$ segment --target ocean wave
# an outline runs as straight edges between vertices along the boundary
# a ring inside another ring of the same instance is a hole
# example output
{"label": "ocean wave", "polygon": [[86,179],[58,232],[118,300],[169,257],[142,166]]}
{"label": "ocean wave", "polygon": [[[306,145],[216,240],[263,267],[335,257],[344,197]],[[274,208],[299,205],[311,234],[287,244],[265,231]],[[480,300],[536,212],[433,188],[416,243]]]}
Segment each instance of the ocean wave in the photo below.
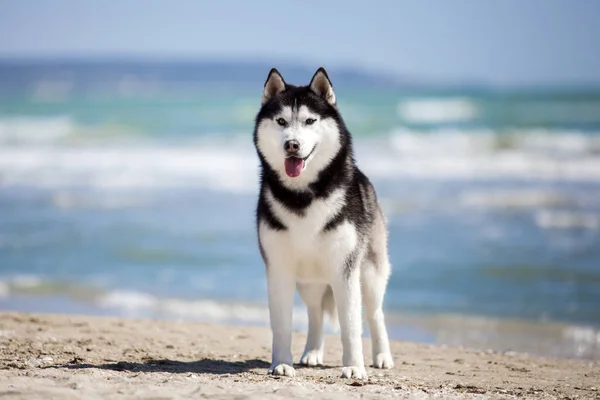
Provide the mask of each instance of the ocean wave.
{"label": "ocean wave", "polygon": [[[119,310],[130,315],[136,315],[159,314],[177,318],[215,322],[229,322],[267,325],[269,321],[269,311],[266,305],[248,303],[221,301],[205,299],[193,300],[188,300],[173,298],[161,298],[142,292],[126,290],[114,290],[103,295],[95,300],[95,304],[103,308]],[[306,327],[308,322],[305,308],[296,307],[293,312],[293,322],[296,327]]]}
{"label": "ocean wave", "polygon": [[38,287],[43,284],[43,279],[39,276],[31,274],[23,274],[19,275],[12,276],[6,283],[15,288],[28,289]]}
{"label": "ocean wave", "polygon": [[[46,188],[77,187],[87,187],[97,189],[123,189],[198,188],[235,193],[250,193],[256,191],[258,182],[258,161],[252,148],[190,146],[186,147],[144,148],[27,149],[15,148],[0,148],[0,182],[5,186],[26,186]],[[448,180],[460,179],[491,180],[504,179],[600,182],[600,157],[582,157],[574,159],[561,159],[548,156],[514,152],[492,156],[476,155],[469,157],[458,154],[433,155],[399,154],[395,151],[369,152],[368,145],[362,148],[358,145],[357,158],[360,167],[373,179],[425,179]],[[55,200],[59,207],[73,207],[85,203],[85,199],[57,196]]]}
{"label": "ocean wave", "polygon": [[[66,146],[0,146],[0,184],[5,185],[57,188],[64,187],[84,187],[102,189],[170,188],[175,187],[198,188],[235,193],[251,193],[256,191],[258,183],[258,160],[250,138],[213,139],[200,142],[172,144],[149,143]],[[530,132],[519,135],[500,135],[485,130],[470,132],[443,130],[425,134],[407,130],[395,130],[389,136],[359,139],[355,143],[357,164],[373,179],[497,180],[501,179],[600,182],[600,135],[571,132]],[[55,201],[58,207],[78,207],[94,201],[57,195]],[[124,204],[107,205],[118,207]]]}
{"label": "ocean wave", "polygon": [[40,276],[32,274],[16,274],[9,276],[5,276],[0,279],[0,298],[8,298],[12,293],[30,292],[43,285],[43,280]]}
{"label": "ocean wave", "polygon": [[0,281],[0,298],[6,298],[10,296],[10,288],[8,284],[4,282]]}
{"label": "ocean wave", "polygon": [[478,190],[471,190],[463,192],[460,196],[459,200],[462,205],[467,206],[490,208],[503,208],[518,209],[561,206],[570,205],[574,200],[563,193],[543,189],[497,189],[488,191]]}
{"label": "ocean wave", "polygon": [[400,102],[397,107],[397,113],[404,121],[412,123],[433,123],[450,122],[467,121],[475,118],[478,114],[478,108],[473,102],[466,98],[451,98],[445,99],[433,98],[429,99],[425,98],[423,99],[413,99]]}
{"label": "ocean wave", "polygon": [[499,133],[489,129],[455,129],[447,128],[430,130],[426,132],[402,128],[392,131],[390,136],[392,143],[400,153],[410,155],[438,155],[442,154],[469,155],[484,155],[510,153],[516,151],[545,155],[553,157],[583,155],[597,155],[600,151],[600,132],[586,133],[578,131],[538,129],[521,129],[509,130]]}
{"label": "ocean wave", "polygon": [[[234,192],[254,190],[256,186],[258,161],[255,154],[248,149],[234,149],[232,145],[216,148],[212,146],[188,146],[184,147],[94,147],[72,148],[0,148],[0,181],[5,185],[25,185],[37,187],[50,187],[79,186],[103,189],[117,189],[181,187],[197,187]],[[57,198],[58,205],[73,205],[73,199]]]}
{"label": "ocean wave", "polygon": [[0,146],[37,147],[60,146],[81,146],[115,144],[139,144],[152,140],[146,135],[141,134],[135,127],[122,124],[107,123],[86,125],[79,122],[69,115],[41,116],[24,115],[0,116]]}
{"label": "ocean wave", "polygon": [[565,337],[572,339],[579,343],[583,343],[588,344],[595,345],[600,347],[600,330],[596,329],[592,327],[578,326],[567,326],[563,332]]}
{"label": "ocean wave", "polygon": [[0,276],[0,290],[3,294],[0,297],[9,297],[12,295],[31,295],[35,296],[44,295],[63,295],[75,299],[89,301],[103,291],[95,287],[89,287],[63,281],[50,279],[42,275],[30,274],[10,274],[8,275]]}
{"label": "ocean wave", "polygon": [[577,160],[558,160],[547,157],[536,157],[525,154],[517,153],[493,157],[474,157],[468,158],[457,155],[448,155],[441,157],[391,156],[381,155],[370,159],[357,157],[360,166],[370,177],[382,179],[420,179],[448,181],[455,180],[469,180],[486,181],[505,180],[528,181],[534,180],[547,181],[586,182],[600,182],[600,158],[585,158]]}
{"label": "ocean wave", "polygon": [[467,155],[473,155],[489,153],[495,150],[495,144],[497,140],[497,135],[491,130],[485,129],[468,131],[455,129],[443,129],[433,130],[426,133],[419,131],[403,128],[399,128],[392,131],[390,138],[391,143],[400,154],[411,155],[425,155],[434,156],[454,154]]}
{"label": "ocean wave", "polygon": [[66,209],[85,208],[108,209],[117,209],[147,206],[151,202],[147,196],[118,193],[112,193],[108,194],[100,192],[86,193],[80,193],[78,194],[66,192],[57,192],[52,195],[52,204],[56,207]]}
{"label": "ocean wave", "polygon": [[600,214],[588,212],[565,210],[541,210],[535,213],[535,221],[540,228],[551,229],[585,229],[596,230],[600,229]]}
{"label": "ocean wave", "polygon": [[[7,298],[13,295],[24,296],[64,296],[73,300],[80,301],[93,304],[101,309],[110,310],[115,312],[132,316],[160,315],[191,320],[201,320],[213,322],[228,322],[260,324],[268,324],[268,307],[262,304],[206,299],[185,299],[156,296],[152,294],[135,290],[121,289],[104,290],[95,287],[55,280],[42,276],[30,274],[17,274],[0,277],[0,298]],[[296,307],[294,311],[294,325],[299,326],[306,326],[307,322],[306,308]]]}
{"label": "ocean wave", "polygon": [[76,126],[73,120],[68,116],[36,117],[24,116],[0,117],[0,145],[31,144],[44,144],[55,143],[61,139],[73,134],[76,130]]}
{"label": "ocean wave", "polygon": [[499,134],[486,129],[468,131],[452,129],[444,129],[434,130],[427,133],[406,129],[396,129],[390,136],[391,149],[385,151],[373,152],[365,159],[360,158],[361,148],[358,152],[361,165],[384,177],[398,176],[420,178],[451,179],[506,179],[527,180],[532,179],[566,181],[600,181],[600,135],[595,133],[537,130],[525,130]]}

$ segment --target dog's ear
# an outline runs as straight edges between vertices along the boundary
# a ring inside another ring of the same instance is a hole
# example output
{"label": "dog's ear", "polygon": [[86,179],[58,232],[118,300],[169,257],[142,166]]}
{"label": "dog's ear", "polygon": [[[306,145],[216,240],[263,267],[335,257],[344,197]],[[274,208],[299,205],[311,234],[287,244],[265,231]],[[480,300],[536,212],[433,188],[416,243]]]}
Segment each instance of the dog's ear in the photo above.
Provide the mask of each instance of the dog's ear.
{"label": "dog's ear", "polygon": [[285,90],[286,85],[284,79],[276,68],[272,68],[265,83],[264,88],[262,99],[262,103],[263,105],[276,95]]}
{"label": "dog's ear", "polygon": [[326,100],[330,104],[335,106],[336,102],[336,97],[330,80],[324,68],[320,67],[316,72],[313,77],[310,83],[310,89],[315,93]]}

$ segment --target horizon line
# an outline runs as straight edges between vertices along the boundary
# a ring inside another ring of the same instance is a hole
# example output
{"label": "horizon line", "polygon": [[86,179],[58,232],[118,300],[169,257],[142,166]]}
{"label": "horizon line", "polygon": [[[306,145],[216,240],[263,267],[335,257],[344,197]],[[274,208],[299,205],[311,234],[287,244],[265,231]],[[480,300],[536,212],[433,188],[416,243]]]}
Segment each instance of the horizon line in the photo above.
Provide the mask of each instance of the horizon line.
{"label": "horizon line", "polygon": [[513,89],[559,89],[600,90],[600,82],[586,81],[550,81],[530,83],[519,82],[513,83],[499,83],[465,78],[461,79],[444,79],[422,76],[418,77],[409,73],[400,73],[387,70],[378,70],[362,65],[353,65],[347,62],[327,63],[314,63],[303,61],[286,57],[278,57],[235,55],[204,55],[192,54],[182,55],[134,54],[117,53],[107,54],[80,54],[0,54],[0,66],[9,64],[30,63],[50,64],[55,63],[95,63],[112,62],[131,63],[200,64],[221,63],[247,65],[262,65],[277,64],[279,68],[290,67],[310,70],[323,66],[327,69],[342,72],[359,74],[367,77],[393,81],[399,85],[412,84],[422,86],[462,87],[494,90]]}

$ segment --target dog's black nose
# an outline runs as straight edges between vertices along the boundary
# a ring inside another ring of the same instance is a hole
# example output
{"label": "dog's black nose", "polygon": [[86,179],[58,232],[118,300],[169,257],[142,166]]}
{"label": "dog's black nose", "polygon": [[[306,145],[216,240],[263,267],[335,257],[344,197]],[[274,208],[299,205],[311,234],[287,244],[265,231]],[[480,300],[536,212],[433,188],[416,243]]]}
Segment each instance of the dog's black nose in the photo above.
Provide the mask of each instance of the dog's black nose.
{"label": "dog's black nose", "polygon": [[296,153],[298,152],[300,147],[300,143],[296,140],[294,139],[290,140],[285,141],[284,146],[284,150],[289,153]]}

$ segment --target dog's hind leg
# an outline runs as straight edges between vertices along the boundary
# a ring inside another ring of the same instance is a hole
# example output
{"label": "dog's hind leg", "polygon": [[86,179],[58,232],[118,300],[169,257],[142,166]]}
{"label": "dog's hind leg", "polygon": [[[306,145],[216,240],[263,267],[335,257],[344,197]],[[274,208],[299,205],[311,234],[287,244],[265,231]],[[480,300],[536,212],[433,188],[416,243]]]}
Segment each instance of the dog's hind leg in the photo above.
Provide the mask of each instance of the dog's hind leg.
{"label": "dog's hind leg", "polygon": [[391,355],[388,336],[385,324],[384,314],[382,309],[383,299],[387,283],[387,277],[381,274],[378,270],[378,266],[366,264],[363,270],[363,278],[361,282],[363,299],[365,306],[366,318],[369,324],[370,333],[372,344],[373,368],[393,368],[393,360]]}
{"label": "dog's hind leg", "polygon": [[307,340],[304,352],[300,360],[300,364],[310,366],[323,365],[323,328],[324,302],[327,292],[331,290],[327,284],[303,284],[299,283],[297,286],[298,291],[307,308],[308,314],[308,321],[309,325],[308,330]]}
{"label": "dog's hind leg", "polygon": [[379,226],[380,231],[375,233],[380,235],[374,237],[370,244],[362,268],[362,275],[361,284],[363,300],[365,307],[366,317],[369,324],[370,333],[372,344],[373,367],[378,368],[392,368],[394,364],[390,349],[388,336],[385,324],[384,314],[382,309],[384,297],[390,272],[390,265],[387,252],[385,236],[382,236],[381,226]]}

